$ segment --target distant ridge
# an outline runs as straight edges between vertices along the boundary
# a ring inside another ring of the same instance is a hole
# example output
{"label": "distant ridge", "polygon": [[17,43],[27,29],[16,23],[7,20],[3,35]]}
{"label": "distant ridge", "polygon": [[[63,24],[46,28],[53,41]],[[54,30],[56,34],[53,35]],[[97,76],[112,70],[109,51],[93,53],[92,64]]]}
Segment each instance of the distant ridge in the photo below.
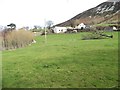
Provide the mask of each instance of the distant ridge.
{"label": "distant ridge", "polygon": [[90,25],[102,23],[115,23],[119,22],[118,20],[120,13],[120,0],[109,0],[107,1],[102,3],[95,7],[85,11],[81,13],[66,21],[56,25],[54,26],[71,26],[71,23],[74,23],[76,25],[80,23],[90,24]]}
{"label": "distant ridge", "polygon": [[107,0],[107,2],[119,2],[120,0]]}

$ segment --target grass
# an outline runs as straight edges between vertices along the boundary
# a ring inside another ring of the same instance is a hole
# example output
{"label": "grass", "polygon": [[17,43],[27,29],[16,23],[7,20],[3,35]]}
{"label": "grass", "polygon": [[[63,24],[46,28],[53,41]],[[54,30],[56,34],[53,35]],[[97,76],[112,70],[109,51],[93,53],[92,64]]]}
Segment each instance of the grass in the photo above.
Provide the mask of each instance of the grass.
{"label": "grass", "polygon": [[[112,39],[89,40],[81,40],[81,36],[87,33],[69,34],[62,34],[48,35],[47,38],[47,43],[44,43],[44,36],[40,36],[36,37],[36,39],[37,43],[27,47],[14,50],[10,51],[3,51],[2,55],[3,59],[2,58],[3,74],[3,88],[56,88],[80,88],[87,87],[91,88],[98,87],[96,88],[103,87],[116,87],[118,83],[118,32],[113,32],[114,38]],[[107,33],[110,34],[110,32]]]}

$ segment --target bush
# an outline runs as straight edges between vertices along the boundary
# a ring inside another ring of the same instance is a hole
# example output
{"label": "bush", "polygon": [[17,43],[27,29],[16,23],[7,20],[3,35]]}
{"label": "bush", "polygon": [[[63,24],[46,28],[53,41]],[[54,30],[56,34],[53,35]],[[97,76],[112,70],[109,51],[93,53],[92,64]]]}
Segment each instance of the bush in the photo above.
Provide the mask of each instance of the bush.
{"label": "bush", "polygon": [[34,37],[33,33],[29,31],[21,30],[17,31],[13,30],[15,31],[8,32],[6,33],[3,40],[2,45],[4,49],[13,49],[23,47],[29,45],[32,41]]}
{"label": "bush", "polygon": [[93,33],[85,35],[82,36],[82,40],[86,40],[95,39],[103,39],[107,37],[103,36],[102,37],[102,32],[93,32]]}

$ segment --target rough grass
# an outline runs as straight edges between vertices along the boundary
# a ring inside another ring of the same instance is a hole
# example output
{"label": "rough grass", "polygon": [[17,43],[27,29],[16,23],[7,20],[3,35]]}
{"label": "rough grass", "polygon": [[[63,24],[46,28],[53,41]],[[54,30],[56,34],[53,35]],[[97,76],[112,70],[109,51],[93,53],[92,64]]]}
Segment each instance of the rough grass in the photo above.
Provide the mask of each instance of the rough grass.
{"label": "rough grass", "polygon": [[5,38],[3,40],[3,44],[2,42],[4,49],[9,50],[10,49],[14,49],[24,47],[31,43],[34,38],[33,33],[29,31],[21,30],[18,31],[14,30],[11,32],[3,33],[6,35],[2,38]]}
{"label": "rough grass", "polygon": [[3,66],[3,88],[47,88],[45,87],[50,88],[50,87],[55,88],[76,88],[81,87],[79,88],[87,87],[91,88],[98,87],[96,88],[103,87],[117,87],[118,81],[118,32],[113,32],[114,38],[112,39],[89,40],[81,40],[81,36],[87,33],[71,34],[64,34],[48,35],[47,38],[47,43],[44,42],[44,36],[40,36],[36,37],[37,43],[27,47],[11,51],[4,51],[3,54]]}

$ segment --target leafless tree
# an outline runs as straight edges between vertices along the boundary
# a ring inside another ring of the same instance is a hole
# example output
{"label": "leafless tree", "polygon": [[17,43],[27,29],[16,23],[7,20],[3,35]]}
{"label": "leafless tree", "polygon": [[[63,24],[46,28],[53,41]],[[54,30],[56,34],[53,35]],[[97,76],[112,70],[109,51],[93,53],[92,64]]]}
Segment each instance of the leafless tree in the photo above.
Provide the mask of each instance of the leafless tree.
{"label": "leafless tree", "polygon": [[53,21],[50,20],[46,22],[46,26],[49,30],[53,24]]}

